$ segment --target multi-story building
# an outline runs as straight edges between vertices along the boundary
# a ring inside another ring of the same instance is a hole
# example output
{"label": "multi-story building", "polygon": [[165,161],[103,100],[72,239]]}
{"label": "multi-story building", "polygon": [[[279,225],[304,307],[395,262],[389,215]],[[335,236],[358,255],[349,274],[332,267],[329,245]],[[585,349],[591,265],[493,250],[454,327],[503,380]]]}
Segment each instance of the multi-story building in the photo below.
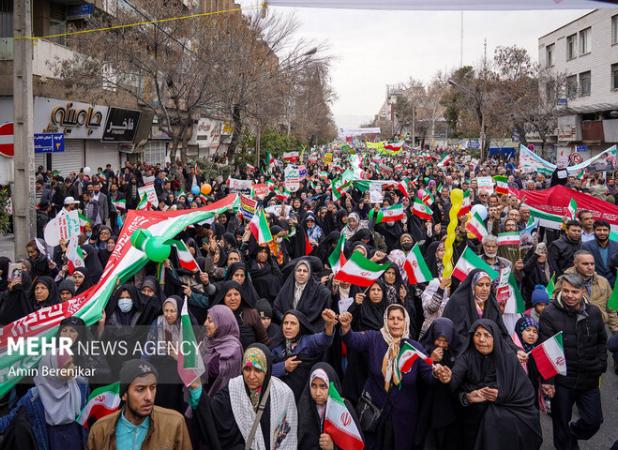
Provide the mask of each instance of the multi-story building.
{"label": "multi-story building", "polygon": [[599,9],[589,13],[539,38],[539,62],[541,66],[566,77],[565,87],[557,107],[561,111],[555,138],[556,144],[556,158],[558,162],[568,160],[570,154],[579,153],[584,160],[618,142],[618,9]]}

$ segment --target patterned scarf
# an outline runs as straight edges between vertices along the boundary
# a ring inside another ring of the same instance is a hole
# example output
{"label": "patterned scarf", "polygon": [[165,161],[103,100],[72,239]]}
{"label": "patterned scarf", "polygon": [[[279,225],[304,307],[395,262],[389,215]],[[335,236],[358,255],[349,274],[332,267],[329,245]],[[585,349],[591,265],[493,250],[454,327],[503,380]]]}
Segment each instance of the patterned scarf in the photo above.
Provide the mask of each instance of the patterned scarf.
{"label": "patterned scarf", "polygon": [[[401,381],[401,375],[398,369],[398,363],[401,341],[409,338],[410,319],[406,310],[400,305],[389,305],[384,312],[384,325],[380,330],[381,334],[388,346],[388,348],[383,358],[382,367],[382,373],[384,377],[384,388],[387,393],[391,385],[391,380],[394,385],[399,385]],[[393,337],[388,329],[387,321],[389,312],[393,309],[398,309],[404,312],[404,332],[402,336],[398,338]]]}

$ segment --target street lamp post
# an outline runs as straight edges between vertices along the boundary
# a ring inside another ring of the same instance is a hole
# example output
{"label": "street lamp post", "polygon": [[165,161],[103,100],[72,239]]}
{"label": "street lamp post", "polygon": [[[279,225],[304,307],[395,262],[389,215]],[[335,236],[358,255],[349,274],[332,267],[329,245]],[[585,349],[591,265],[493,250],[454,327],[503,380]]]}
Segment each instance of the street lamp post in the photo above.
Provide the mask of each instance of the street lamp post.
{"label": "street lamp post", "polygon": [[[485,115],[484,111],[482,107],[479,108],[481,114],[480,139],[480,158],[481,162],[484,161],[484,157],[485,149],[484,149],[486,138],[486,134],[485,127],[486,129],[485,120]],[[447,79],[449,84],[466,93],[473,97],[476,103],[479,105],[480,101],[476,93],[470,89],[458,83],[451,79]]]}

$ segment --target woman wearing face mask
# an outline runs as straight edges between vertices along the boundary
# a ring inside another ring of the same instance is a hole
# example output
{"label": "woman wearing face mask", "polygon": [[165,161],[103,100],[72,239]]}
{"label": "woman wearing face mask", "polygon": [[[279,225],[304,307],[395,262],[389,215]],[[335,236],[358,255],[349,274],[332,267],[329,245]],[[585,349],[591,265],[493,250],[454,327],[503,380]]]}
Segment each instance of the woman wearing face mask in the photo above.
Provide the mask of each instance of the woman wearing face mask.
{"label": "woman wearing face mask", "polygon": [[[417,448],[429,448],[439,450],[455,450],[459,448],[459,437],[461,432],[457,418],[457,404],[447,385],[440,383],[435,383],[420,392],[421,396],[418,426],[416,440]],[[439,364],[452,369],[460,350],[460,346],[456,336],[453,322],[449,319],[440,317],[434,320],[420,341],[430,356],[434,364]]]}
{"label": "woman wearing face mask", "polygon": [[324,323],[322,317],[322,311],[330,307],[331,294],[328,289],[317,281],[312,275],[311,265],[307,259],[301,259],[294,265],[294,271],[288,277],[281,289],[273,304],[275,317],[277,323],[281,323],[284,312],[294,309],[300,311],[306,316],[311,326],[313,332],[323,329]]}
{"label": "woman wearing face mask", "polygon": [[298,400],[309,375],[309,368],[320,359],[326,350],[333,343],[334,328],[337,321],[334,311],[327,309],[322,312],[323,319],[326,324],[323,332],[313,334],[306,317],[301,312],[294,310],[288,311],[283,317],[280,337],[271,349],[273,356],[273,375],[285,382],[294,393],[295,399]]}
{"label": "woman wearing face mask", "polygon": [[[311,369],[309,377],[298,404],[298,415],[299,419],[298,432],[298,450],[338,450],[343,448],[336,445],[332,437],[323,431],[329,387],[330,383],[334,384],[335,389],[341,394],[342,390],[341,384],[338,376],[334,369],[329,364],[320,362],[314,365]],[[360,425],[354,409],[351,403],[344,399],[344,403],[351,416],[356,428],[360,431]]]}
{"label": "woman wearing face mask", "polygon": [[485,319],[481,319],[474,322],[469,330],[468,344],[464,352],[456,361],[452,370],[445,368],[446,377],[440,380],[449,383],[451,390],[456,394],[461,406],[460,422],[462,426],[459,445],[460,449],[539,449],[542,441],[539,412],[534,406],[535,394],[531,384],[512,349],[509,336],[505,338],[495,322]]}
{"label": "woman wearing face mask", "polygon": [[223,304],[229,308],[233,312],[239,327],[241,343],[245,349],[250,345],[256,342],[267,344],[269,343],[268,336],[263,326],[259,316],[253,305],[249,303],[243,296],[244,291],[241,285],[235,281],[231,280],[223,283],[219,288],[215,304]]}
{"label": "woman wearing face mask", "polygon": [[433,383],[432,370],[431,365],[419,358],[413,364],[409,372],[401,373],[398,368],[399,354],[402,345],[407,342],[420,352],[426,352],[420,343],[409,339],[409,327],[410,319],[404,307],[400,305],[389,305],[384,312],[382,328],[378,331],[355,332],[351,330],[352,316],[348,311],[340,315],[341,332],[348,347],[352,351],[362,352],[368,355],[369,376],[365,383],[362,399],[359,406],[370,403],[382,411],[378,420],[370,421],[368,416],[359,418],[363,430],[367,449],[395,448],[399,450],[411,450],[414,445],[418,403],[417,392],[418,377],[429,384]]}
{"label": "woman wearing face mask", "polygon": [[229,380],[241,374],[242,346],[240,340],[240,332],[235,316],[228,306],[220,305],[214,305],[209,309],[207,318],[204,324],[205,330],[202,340],[201,350],[204,363],[207,368],[207,373],[202,376],[207,394],[213,396],[228,384]]}

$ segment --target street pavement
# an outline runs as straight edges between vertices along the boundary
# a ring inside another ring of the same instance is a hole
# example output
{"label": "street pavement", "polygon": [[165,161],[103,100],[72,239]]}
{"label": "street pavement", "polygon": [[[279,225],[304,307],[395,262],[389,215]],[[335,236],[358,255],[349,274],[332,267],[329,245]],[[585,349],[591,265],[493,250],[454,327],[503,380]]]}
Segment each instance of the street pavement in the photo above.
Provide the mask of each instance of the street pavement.
{"label": "street pavement", "polygon": [[[613,359],[609,355],[608,362],[609,369],[602,378],[601,385],[601,393],[604,421],[599,432],[588,441],[580,441],[580,448],[583,450],[608,450],[618,438],[618,377],[613,371]],[[543,434],[543,441],[542,450],[549,450],[553,449],[552,427],[551,417],[541,414],[541,422]],[[14,258],[14,236],[10,234],[4,236],[0,236],[0,256],[7,256],[12,259]],[[577,416],[577,411],[574,407],[574,420]]]}
{"label": "street pavement", "polygon": [[[610,354],[608,357],[608,369],[601,379],[601,397],[604,421],[599,431],[589,441],[579,441],[580,450],[609,450],[618,438],[618,378],[613,370],[613,359]],[[552,433],[552,424],[551,417],[541,414],[541,422],[543,434],[543,441],[542,450],[549,450],[554,449]],[[573,420],[577,419],[577,410],[574,406]]]}

